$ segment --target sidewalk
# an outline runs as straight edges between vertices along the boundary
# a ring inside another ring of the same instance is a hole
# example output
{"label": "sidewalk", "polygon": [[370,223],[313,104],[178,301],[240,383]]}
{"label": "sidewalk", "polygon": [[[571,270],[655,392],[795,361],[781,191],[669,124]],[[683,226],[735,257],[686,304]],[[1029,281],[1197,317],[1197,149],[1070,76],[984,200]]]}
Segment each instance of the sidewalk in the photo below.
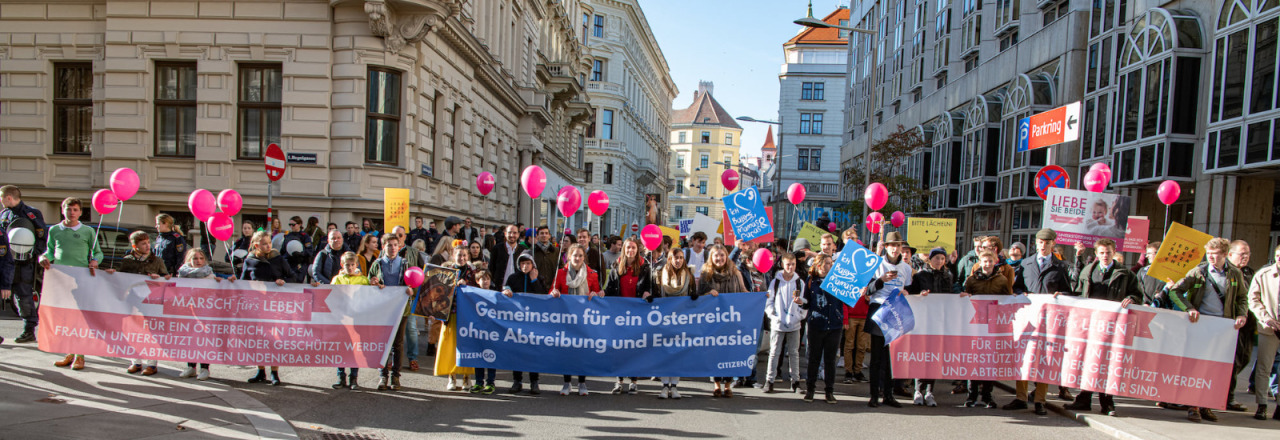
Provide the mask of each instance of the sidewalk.
{"label": "sidewalk", "polygon": [[[7,438],[38,439],[116,439],[165,438],[179,435],[183,438],[236,439],[264,438],[296,440],[297,436],[291,425],[264,405],[246,394],[213,380],[201,382],[193,379],[177,379],[178,370],[162,363],[159,374],[149,377],[126,374],[127,361],[110,358],[88,357],[85,370],[77,371],[52,366],[62,356],[38,351],[35,344],[15,344],[8,338],[0,347],[0,424],[0,436]],[[21,330],[21,321],[0,320],[0,334],[15,335]]]}

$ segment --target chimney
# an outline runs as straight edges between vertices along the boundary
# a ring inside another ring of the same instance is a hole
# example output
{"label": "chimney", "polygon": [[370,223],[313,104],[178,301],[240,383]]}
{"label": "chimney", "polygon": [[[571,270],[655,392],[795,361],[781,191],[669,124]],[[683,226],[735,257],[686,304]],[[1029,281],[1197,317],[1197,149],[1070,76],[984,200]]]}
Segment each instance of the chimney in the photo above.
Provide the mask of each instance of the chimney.
{"label": "chimney", "polygon": [[710,81],[699,81],[698,92],[704,93],[708,95],[713,95],[714,84]]}

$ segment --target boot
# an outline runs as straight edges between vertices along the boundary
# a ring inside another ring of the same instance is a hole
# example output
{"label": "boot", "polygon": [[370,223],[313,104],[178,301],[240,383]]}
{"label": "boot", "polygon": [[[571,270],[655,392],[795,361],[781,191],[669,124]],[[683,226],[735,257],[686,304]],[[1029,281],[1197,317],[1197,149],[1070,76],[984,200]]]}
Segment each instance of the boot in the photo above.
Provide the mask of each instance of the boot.
{"label": "boot", "polygon": [[332,385],[332,389],[340,389],[349,387],[347,380],[347,376],[344,374],[338,374],[338,381]]}
{"label": "boot", "polygon": [[85,359],[83,355],[77,355],[71,367],[72,370],[80,370],[84,369],[85,365]]}
{"label": "boot", "polygon": [[812,403],[814,399],[814,395],[815,391],[813,387],[808,387],[803,397],[803,401]]}
{"label": "boot", "polygon": [[830,404],[834,404],[838,403],[832,391],[826,391],[825,394],[825,399],[826,403]]}
{"label": "boot", "polygon": [[36,342],[36,337],[34,332],[28,330],[19,335],[13,342],[22,344],[27,343]]}
{"label": "boot", "polygon": [[57,367],[68,367],[74,362],[75,358],[75,354],[68,354],[62,361],[57,361],[53,364]]}
{"label": "boot", "polygon": [[1258,406],[1258,408],[1254,415],[1254,419],[1259,420],[1266,420],[1267,416],[1266,415],[1267,405],[1263,404]]}
{"label": "boot", "polygon": [[270,384],[273,386],[278,386],[282,385],[282,383],[280,379],[277,371],[272,371],[271,374],[271,379]]}
{"label": "boot", "polygon": [[399,376],[392,376],[391,381],[390,390],[394,391],[398,391],[401,389],[400,378]]}
{"label": "boot", "polygon": [[266,375],[264,369],[258,369],[256,375],[247,380],[248,383],[261,383],[266,381]]}
{"label": "boot", "polygon": [[349,389],[354,391],[359,389],[358,380],[358,376],[354,374],[349,376]]}

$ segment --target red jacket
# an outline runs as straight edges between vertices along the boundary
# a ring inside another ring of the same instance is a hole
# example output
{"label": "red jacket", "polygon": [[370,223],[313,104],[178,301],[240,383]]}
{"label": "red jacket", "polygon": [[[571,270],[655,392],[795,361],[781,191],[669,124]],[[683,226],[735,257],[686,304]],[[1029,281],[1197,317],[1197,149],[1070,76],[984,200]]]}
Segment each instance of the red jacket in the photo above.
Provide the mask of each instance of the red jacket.
{"label": "red jacket", "polygon": [[855,307],[851,307],[846,304],[843,307],[845,320],[852,319],[867,319],[868,304],[867,295],[864,295],[860,297]]}
{"label": "red jacket", "polygon": [[[567,268],[562,268],[557,270],[555,280],[553,284],[553,290],[557,290],[562,294],[569,294],[569,289],[567,285]],[[588,266],[586,267],[588,278],[588,292],[602,292],[599,283],[599,278],[596,271]]]}

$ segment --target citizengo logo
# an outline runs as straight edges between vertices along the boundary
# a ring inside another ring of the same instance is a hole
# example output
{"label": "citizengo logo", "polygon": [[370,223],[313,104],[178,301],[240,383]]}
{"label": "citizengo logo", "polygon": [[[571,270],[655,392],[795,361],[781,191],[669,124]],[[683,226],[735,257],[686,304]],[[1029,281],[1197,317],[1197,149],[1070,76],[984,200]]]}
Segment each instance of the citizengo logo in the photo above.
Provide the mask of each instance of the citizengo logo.
{"label": "citizengo logo", "polygon": [[757,362],[757,355],[751,355],[744,361],[740,361],[722,362],[717,364],[717,368],[723,370],[727,369],[742,368],[744,367],[749,368],[756,366]]}
{"label": "citizengo logo", "polygon": [[483,360],[490,363],[494,362],[496,359],[496,354],[493,350],[489,349],[485,349],[481,354]]}

